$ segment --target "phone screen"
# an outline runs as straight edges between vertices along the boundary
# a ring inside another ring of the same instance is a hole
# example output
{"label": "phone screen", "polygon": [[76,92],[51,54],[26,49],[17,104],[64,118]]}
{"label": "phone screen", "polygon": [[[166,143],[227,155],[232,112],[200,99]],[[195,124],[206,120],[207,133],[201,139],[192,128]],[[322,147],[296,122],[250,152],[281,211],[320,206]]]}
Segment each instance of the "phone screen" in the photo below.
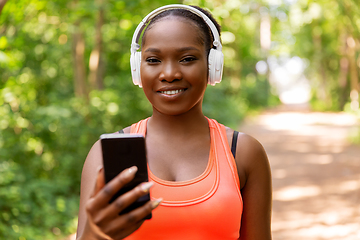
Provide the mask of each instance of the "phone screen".
{"label": "phone screen", "polygon": [[[119,192],[118,191],[110,201],[111,202],[124,193],[139,185],[140,183],[149,181],[148,179],[145,140],[143,136],[138,134],[102,134],[100,137],[102,150],[105,179],[106,183],[110,181],[125,169],[133,166],[137,166],[138,170],[133,180],[122,188]],[[129,212],[134,209],[143,205],[150,200],[150,195],[148,194],[143,196],[131,205],[122,211],[120,214]],[[150,220],[151,214],[145,218]]]}

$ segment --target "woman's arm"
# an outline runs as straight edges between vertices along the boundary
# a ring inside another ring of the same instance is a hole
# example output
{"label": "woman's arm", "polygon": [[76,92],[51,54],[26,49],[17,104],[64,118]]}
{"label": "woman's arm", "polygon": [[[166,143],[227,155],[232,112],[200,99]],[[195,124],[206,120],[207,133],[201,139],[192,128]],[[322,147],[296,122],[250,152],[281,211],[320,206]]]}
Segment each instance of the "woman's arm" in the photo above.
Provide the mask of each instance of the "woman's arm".
{"label": "woman's arm", "polygon": [[236,161],[239,173],[243,175],[238,177],[243,181],[241,184],[241,192],[243,200],[243,209],[240,233],[240,240],[271,240],[271,219],[272,197],[272,183],[270,165],[265,150],[259,142],[250,136],[241,133],[238,137],[236,156]]}

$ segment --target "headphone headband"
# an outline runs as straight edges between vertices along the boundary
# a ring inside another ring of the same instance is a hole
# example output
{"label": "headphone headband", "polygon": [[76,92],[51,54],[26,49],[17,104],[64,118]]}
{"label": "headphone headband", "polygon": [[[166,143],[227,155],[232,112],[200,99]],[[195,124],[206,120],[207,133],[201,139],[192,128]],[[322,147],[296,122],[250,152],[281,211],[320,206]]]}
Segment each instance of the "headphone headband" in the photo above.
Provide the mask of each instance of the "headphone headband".
{"label": "headphone headband", "polygon": [[211,31],[214,39],[213,45],[215,46],[217,50],[222,50],[222,46],[220,41],[220,37],[217,29],[213,22],[203,13],[197,9],[193,7],[187,5],[175,4],[170,4],[172,5],[167,5],[154,10],[151,12],[140,22],[135,31],[132,39],[131,50],[130,48],[131,53],[136,52],[140,47],[139,43],[138,43],[142,32],[146,26],[146,25],[152,18],[161,13],[168,10],[175,9],[184,9],[189,11],[197,15],[203,19],[210,28]]}

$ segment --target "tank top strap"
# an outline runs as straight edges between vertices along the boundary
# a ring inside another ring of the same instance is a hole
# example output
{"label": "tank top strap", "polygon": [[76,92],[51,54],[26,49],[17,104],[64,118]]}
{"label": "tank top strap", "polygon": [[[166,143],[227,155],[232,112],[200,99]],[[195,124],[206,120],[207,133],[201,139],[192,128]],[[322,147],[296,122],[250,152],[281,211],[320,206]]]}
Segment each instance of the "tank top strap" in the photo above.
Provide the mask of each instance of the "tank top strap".
{"label": "tank top strap", "polygon": [[227,139],[226,129],[224,125],[219,123],[214,119],[209,119],[209,123],[210,127],[214,127],[219,134],[217,135],[218,139],[218,143],[222,145],[220,149],[219,147],[218,150],[223,149],[223,153],[225,154],[227,161],[235,181],[238,186],[238,189],[240,189],[240,183],[237,168],[236,162],[229,145]]}

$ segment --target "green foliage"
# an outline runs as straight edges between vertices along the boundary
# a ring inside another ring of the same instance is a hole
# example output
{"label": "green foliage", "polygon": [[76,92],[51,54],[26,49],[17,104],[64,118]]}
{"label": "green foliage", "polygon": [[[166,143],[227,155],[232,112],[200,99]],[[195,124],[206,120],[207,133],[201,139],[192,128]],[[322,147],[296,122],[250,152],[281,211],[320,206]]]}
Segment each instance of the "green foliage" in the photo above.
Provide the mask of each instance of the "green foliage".
{"label": "green foliage", "polygon": [[[311,64],[306,73],[312,84],[313,90],[311,103],[314,109],[319,110],[343,110],[346,103],[349,99],[351,89],[359,89],[359,79],[360,73],[358,69],[360,65],[359,51],[360,27],[360,10],[358,2],[353,0],[338,1],[334,0],[328,1],[314,1],[299,1],[289,9],[291,29],[296,41],[291,49],[291,54],[306,58],[310,60]],[[344,67],[343,61],[349,61],[348,67]],[[350,63],[354,61],[355,64]]]}
{"label": "green foliage", "polygon": [[[33,0],[7,1],[0,17],[0,191],[0,239],[57,239],[74,232],[76,228],[80,185],[81,169],[87,153],[101,133],[117,131],[143,118],[150,116],[152,109],[141,89],[132,84],[129,63],[131,37],[136,26],[146,14],[157,7],[178,1],[162,0],[122,1],[108,0],[99,5],[100,1],[70,0],[37,1]],[[223,83],[207,89],[204,104],[204,114],[234,128],[249,110],[273,104],[275,98],[271,93],[269,84],[264,76],[257,75],[254,69],[256,62],[263,58],[258,45],[258,24],[259,18],[256,8],[239,12],[240,1],[228,1],[222,5],[220,1],[203,1],[198,4],[212,10],[223,26],[224,38],[225,70]],[[83,34],[85,42],[85,75],[89,75],[90,70],[88,65],[91,52],[95,45],[94,37],[98,12],[100,8],[104,9],[105,17],[102,29],[103,44],[102,57],[104,67],[104,90],[95,90],[87,83],[87,97],[75,97],[74,79],[73,37],[77,30]],[[250,6],[252,1],[245,3]]]}
{"label": "green foliage", "polygon": [[204,99],[203,110],[204,114],[210,118],[215,118],[219,122],[227,125],[232,128],[237,129],[238,125],[245,115],[248,108],[246,101],[240,94],[235,94],[231,93],[231,89],[227,88],[223,82],[221,87],[213,87],[209,86],[206,91]]}

